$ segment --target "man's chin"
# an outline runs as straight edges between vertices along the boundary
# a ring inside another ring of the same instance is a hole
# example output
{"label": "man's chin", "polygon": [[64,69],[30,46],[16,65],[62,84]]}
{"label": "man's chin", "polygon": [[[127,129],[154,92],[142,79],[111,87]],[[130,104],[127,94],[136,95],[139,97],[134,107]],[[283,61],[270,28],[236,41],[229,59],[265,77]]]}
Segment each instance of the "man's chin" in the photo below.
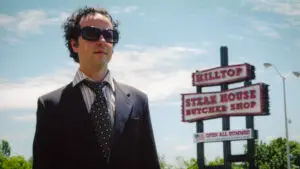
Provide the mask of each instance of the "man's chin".
{"label": "man's chin", "polygon": [[96,62],[99,68],[100,67],[107,67],[108,63],[109,63],[108,59],[100,59],[96,61]]}
{"label": "man's chin", "polygon": [[104,54],[95,54],[94,56],[94,60],[98,62],[103,62],[101,61],[107,60],[108,56]]}
{"label": "man's chin", "polygon": [[100,55],[94,55],[94,59],[95,63],[98,63],[96,64],[102,67],[103,66],[107,66],[107,65],[109,62],[109,57],[106,55],[102,55],[98,54]]}

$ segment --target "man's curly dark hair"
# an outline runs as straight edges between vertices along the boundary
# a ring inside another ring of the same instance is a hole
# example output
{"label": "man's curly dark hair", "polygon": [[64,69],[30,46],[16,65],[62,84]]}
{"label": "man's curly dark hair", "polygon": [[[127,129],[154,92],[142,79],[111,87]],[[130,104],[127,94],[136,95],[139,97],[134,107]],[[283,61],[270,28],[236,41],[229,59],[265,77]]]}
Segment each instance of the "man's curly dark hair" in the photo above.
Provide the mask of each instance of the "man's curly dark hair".
{"label": "man's curly dark hair", "polygon": [[[97,8],[89,7],[85,6],[85,7],[77,9],[77,10],[73,12],[71,16],[66,19],[62,26],[64,30],[65,45],[66,45],[70,53],[70,57],[74,59],[75,62],[79,63],[79,61],[78,54],[74,52],[72,48],[71,41],[73,39],[77,41],[80,34],[80,20],[90,14],[94,14],[99,13],[105,16],[109,19],[112,24],[114,30],[115,30],[119,33],[118,27],[119,23],[118,21],[114,21],[112,17],[106,9],[102,8]],[[113,45],[116,45],[116,43],[113,43]]]}

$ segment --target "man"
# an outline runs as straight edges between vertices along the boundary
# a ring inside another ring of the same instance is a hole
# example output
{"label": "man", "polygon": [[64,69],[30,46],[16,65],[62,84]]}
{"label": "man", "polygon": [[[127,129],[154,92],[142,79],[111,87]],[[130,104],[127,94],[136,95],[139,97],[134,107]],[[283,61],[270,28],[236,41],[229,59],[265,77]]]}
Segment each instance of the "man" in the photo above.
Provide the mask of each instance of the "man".
{"label": "man", "polygon": [[38,99],[36,129],[33,144],[33,169],[159,169],[159,162],[150,118],[147,95],[132,87],[117,82],[112,76],[108,68],[108,64],[112,57],[114,46],[118,43],[119,37],[118,25],[105,9],[98,9],[85,7],[78,10],[69,17],[64,24],[64,36],[66,41],[66,45],[70,52],[70,56],[80,65],[73,80],[65,86],[52,92],[45,94]]}

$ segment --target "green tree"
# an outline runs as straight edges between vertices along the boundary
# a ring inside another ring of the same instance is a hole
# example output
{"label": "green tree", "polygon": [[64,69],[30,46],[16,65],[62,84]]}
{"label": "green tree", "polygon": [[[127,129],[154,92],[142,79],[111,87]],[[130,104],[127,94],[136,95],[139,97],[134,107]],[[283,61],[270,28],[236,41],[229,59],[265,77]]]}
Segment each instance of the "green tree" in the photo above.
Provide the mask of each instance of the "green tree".
{"label": "green tree", "polygon": [[3,166],[3,165],[8,159],[10,155],[11,151],[11,149],[8,142],[5,140],[1,140],[0,145],[0,169],[4,169]]}
{"label": "green tree", "polygon": [[33,164],[33,160],[32,155],[28,160],[28,164],[30,169],[31,169]]}
{"label": "green tree", "polygon": [[165,156],[164,155],[160,155],[159,158],[159,162],[161,169],[174,169],[174,166],[173,166],[169,164],[167,164],[167,162],[165,160]]}
{"label": "green tree", "polygon": [[[256,153],[255,157],[257,166],[262,169],[268,169],[275,168],[286,169],[287,167],[287,162],[286,143],[286,139],[280,138],[278,138],[273,140],[268,144],[261,141],[256,143]],[[300,143],[296,141],[289,141],[292,167],[294,169],[300,168]]]}
{"label": "green tree", "polygon": [[1,154],[7,157],[9,157],[11,152],[11,148],[8,142],[9,141],[3,140],[2,140],[0,144],[0,148]]}
{"label": "green tree", "polygon": [[3,162],[2,167],[4,169],[30,169],[30,165],[29,164],[25,159],[23,156],[14,156],[9,158]]}
{"label": "green tree", "polygon": [[31,169],[32,167],[32,157],[29,158],[28,161],[22,156],[11,156],[11,148],[8,141],[4,140],[3,139],[0,143],[0,169]]}
{"label": "green tree", "polygon": [[[215,159],[215,160],[208,163],[208,166],[210,166],[223,165],[224,164],[224,160],[222,158],[218,157]],[[244,169],[243,164],[232,164],[232,169],[243,169],[243,167]]]}
{"label": "green tree", "polygon": [[208,163],[208,166],[224,165],[222,164],[224,164],[224,160],[222,158],[218,157],[215,159],[215,160]]}
{"label": "green tree", "polygon": [[0,169],[3,169],[3,164],[7,159],[8,157],[5,156],[0,153]]}
{"label": "green tree", "polygon": [[186,168],[187,169],[198,169],[198,164],[197,159],[193,158],[189,159],[191,160],[185,161],[184,160],[184,164]]}

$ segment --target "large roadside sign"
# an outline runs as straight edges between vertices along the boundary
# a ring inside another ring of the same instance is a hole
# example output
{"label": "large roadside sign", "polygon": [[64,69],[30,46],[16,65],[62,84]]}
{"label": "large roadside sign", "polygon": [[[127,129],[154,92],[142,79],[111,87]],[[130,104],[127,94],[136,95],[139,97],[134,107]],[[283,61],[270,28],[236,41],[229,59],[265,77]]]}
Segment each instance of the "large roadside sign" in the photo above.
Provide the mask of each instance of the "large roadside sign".
{"label": "large roadside sign", "polygon": [[226,92],[218,92],[196,93],[192,93],[182,94],[182,121],[189,122],[193,122],[197,120],[201,120],[215,118],[225,116],[235,116],[258,115],[264,115],[268,114],[268,107],[270,106],[263,101],[268,98],[267,85],[263,83],[259,83],[250,86],[237,88],[225,91]]}

